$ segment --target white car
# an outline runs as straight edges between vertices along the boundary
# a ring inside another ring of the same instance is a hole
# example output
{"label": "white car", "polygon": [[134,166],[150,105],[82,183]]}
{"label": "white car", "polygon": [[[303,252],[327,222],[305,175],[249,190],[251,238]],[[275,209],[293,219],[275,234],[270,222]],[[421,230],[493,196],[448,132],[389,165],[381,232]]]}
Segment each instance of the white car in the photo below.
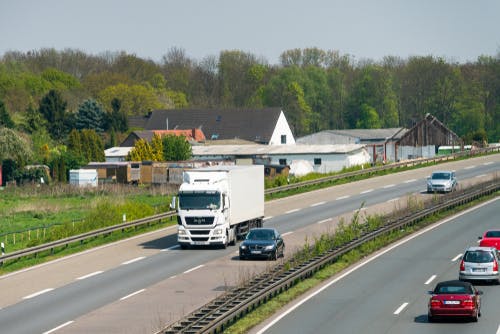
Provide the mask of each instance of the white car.
{"label": "white car", "polygon": [[450,192],[455,190],[458,184],[455,174],[455,172],[451,171],[434,171],[431,176],[427,178],[427,192]]}

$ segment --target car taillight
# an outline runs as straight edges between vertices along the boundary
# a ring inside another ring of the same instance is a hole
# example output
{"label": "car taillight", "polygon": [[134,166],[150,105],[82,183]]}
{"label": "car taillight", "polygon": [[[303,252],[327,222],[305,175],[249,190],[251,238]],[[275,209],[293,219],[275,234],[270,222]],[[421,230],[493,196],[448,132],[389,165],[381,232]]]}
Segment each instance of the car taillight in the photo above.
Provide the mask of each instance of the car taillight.
{"label": "car taillight", "polygon": [[493,271],[498,271],[498,264],[497,260],[494,260],[493,265]]}
{"label": "car taillight", "polygon": [[467,299],[462,301],[462,305],[465,306],[471,307],[474,306],[474,303],[472,299]]}
{"label": "car taillight", "polygon": [[437,299],[431,299],[430,302],[431,307],[441,306],[439,305],[441,305],[441,301]]}
{"label": "car taillight", "polygon": [[465,269],[464,260],[462,260],[460,264],[460,271],[465,271]]}

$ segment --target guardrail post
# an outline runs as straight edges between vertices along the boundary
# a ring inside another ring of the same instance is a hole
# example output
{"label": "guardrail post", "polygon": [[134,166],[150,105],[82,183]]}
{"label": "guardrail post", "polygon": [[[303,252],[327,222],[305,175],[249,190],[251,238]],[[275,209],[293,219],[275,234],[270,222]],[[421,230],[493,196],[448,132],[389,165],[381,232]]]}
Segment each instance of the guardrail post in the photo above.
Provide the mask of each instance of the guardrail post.
{"label": "guardrail post", "polygon": [[[4,256],[5,254],[5,246],[4,242],[1,242],[0,247],[1,245],[1,255]],[[0,261],[0,266],[4,265],[3,264],[3,261]]]}

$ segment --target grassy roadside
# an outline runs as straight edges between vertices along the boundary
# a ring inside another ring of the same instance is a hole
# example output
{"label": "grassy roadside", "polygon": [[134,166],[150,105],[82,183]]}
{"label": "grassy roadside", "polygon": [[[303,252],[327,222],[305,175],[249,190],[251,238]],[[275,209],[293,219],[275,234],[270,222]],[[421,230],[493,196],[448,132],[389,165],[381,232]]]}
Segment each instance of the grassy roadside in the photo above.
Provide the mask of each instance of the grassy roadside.
{"label": "grassy roadside", "polygon": [[[240,334],[247,333],[248,331],[273,315],[282,308],[294,300],[357,262],[379,250],[411,234],[446,217],[450,216],[500,195],[500,191],[494,194],[438,214],[429,217],[417,224],[403,230],[395,231],[377,238],[361,246],[338,258],[333,264],[329,265],[315,273],[313,276],[299,282],[286,291],[276,296],[238,320],[223,331],[227,334]],[[346,234],[357,233],[351,228],[343,228],[335,234],[344,234],[341,238],[347,237]],[[359,229],[362,225],[357,222],[357,217],[355,217],[349,226]],[[367,217],[367,223],[372,219],[375,227],[379,217]],[[336,237],[330,235],[326,235],[319,239],[332,240]],[[323,245],[319,247],[315,244],[306,252],[310,252],[316,248],[323,249]],[[299,253],[306,251],[302,249]]]}

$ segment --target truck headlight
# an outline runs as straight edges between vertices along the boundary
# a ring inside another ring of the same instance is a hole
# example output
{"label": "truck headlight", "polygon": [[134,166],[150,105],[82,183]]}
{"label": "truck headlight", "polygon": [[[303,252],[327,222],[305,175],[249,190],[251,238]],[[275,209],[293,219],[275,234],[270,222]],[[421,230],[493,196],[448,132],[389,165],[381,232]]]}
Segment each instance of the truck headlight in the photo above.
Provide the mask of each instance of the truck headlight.
{"label": "truck headlight", "polygon": [[187,235],[186,231],[183,229],[178,229],[178,235]]}
{"label": "truck headlight", "polygon": [[214,235],[222,235],[223,233],[223,229],[215,229],[214,231]]}

